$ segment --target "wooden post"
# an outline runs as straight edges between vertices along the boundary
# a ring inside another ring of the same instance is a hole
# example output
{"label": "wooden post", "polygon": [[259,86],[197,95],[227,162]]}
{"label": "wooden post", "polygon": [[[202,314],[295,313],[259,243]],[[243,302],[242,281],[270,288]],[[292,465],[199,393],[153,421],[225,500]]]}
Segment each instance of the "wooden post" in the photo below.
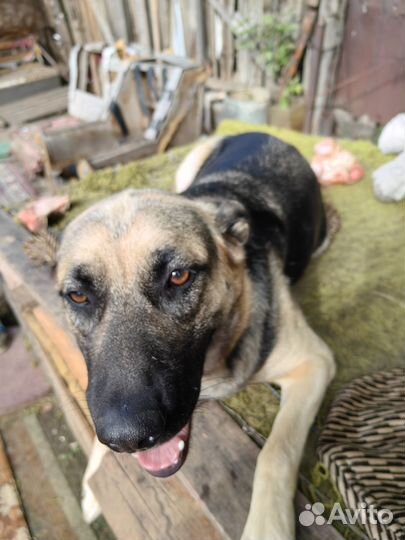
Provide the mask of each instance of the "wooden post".
{"label": "wooden post", "polygon": [[207,45],[206,38],[206,22],[205,13],[203,5],[203,0],[194,0],[194,10],[195,16],[197,23],[196,46],[196,58],[199,64],[204,65],[207,59],[207,53],[206,49]]}
{"label": "wooden post", "polygon": [[325,134],[329,134],[331,120],[327,113],[328,104],[330,97],[330,93],[335,83],[336,74],[338,62],[340,55],[340,49],[343,39],[344,28],[347,0],[322,0],[320,6],[319,21],[319,25],[324,26],[324,32],[320,62],[319,67],[319,73],[315,98],[311,129],[311,133]]}

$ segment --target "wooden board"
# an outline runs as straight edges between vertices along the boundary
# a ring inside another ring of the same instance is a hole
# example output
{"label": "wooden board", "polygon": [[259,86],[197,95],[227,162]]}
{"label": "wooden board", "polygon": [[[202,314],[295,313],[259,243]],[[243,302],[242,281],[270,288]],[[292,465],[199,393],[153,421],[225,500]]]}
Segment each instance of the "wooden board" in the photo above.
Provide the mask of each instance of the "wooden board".
{"label": "wooden board", "polygon": [[58,71],[55,68],[36,63],[21,65],[17,70],[3,70],[6,72],[0,76],[0,102],[2,105],[31,96],[36,93],[50,90],[59,87],[61,84]]}
{"label": "wooden board", "polygon": [[92,167],[97,169],[112,166],[118,163],[122,164],[153,155],[157,149],[156,143],[146,140],[141,137],[132,137],[114,148],[108,149],[101,153],[93,156],[88,159]]}
{"label": "wooden board", "polygon": [[61,114],[67,111],[68,92],[67,87],[60,87],[48,91],[39,93],[29,97],[4,105],[0,107],[0,118],[4,120],[9,126],[20,126],[24,124],[56,114]]}
{"label": "wooden board", "polygon": [[82,159],[88,159],[92,156],[118,146],[119,142],[117,137],[113,130],[111,122],[99,122],[84,123],[78,126],[59,130],[52,130],[43,134],[43,140],[51,165],[56,168],[62,168],[76,163]]}
{"label": "wooden board", "polygon": [[[184,71],[175,94],[165,117],[162,122],[163,125],[160,131],[160,135],[158,145],[158,151],[163,152],[169,146],[177,131],[183,127],[183,123],[188,115],[192,116],[191,122],[191,126],[185,125],[185,140],[179,140],[183,144],[187,141],[193,141],[201,131],[202,96],[198,94],[201,86],[208,76],[208,71],[204,68],[194,69]],[[192,114],[193,107],[195,114]]]}
{"label": "wooden board", "polygon": [[[238,427],[218,404],[212,402],[206,404],[194,417],[190,450],[185,464],[179,473],[172,477],[163,481],[153,477],[141,469],[132,456],[107,454],[105,460],[108,467],[113,467],[112,460],[116,460],[122,470],[131,481],[127,486],[120,478],[116,479],[119,503],[119,508],[106,508],[106,517],[118,521],[120,513],[127,506],[133,505],[133,501],[141,498],[148,506],[142,512],[142,526],[146,528],[146,538],[179,540],[209,538],[224,538],[234,539],[239,537],[248,512],[255,461],[259,449]],[[100,471],[95,474],[90,483],[98,494],[107,493],[102,487],[108,483],[110,491],[114,486]],[[127,539],[128,523],[117,524],[114,529],[119,539]],[[135,532],[133,538],[142,538],[138,515],[133,516],[132,530]],[[158,513],[161,505],[167,510],[164,514]],[[145,501],[145,492],[151,495]]]}
{"label": "wooden board", "polygon": [[[74,436],[87,456],[91,455],[90,454],[94,438],[94,432],[90,423],[75,399],[73,397],[67,384],[61,377],[44,344],[40,339],[40,335],[35,334],[35,330],[27,321],[27,312],[33,307],[37,305],[30,294],[29,290],[23,286],[12,289],[6,285],[4,289],[7,301],[15,314],[20,325],[31,346],[34,353],[49,380],[61,406],[68,424]],[[82,393],[81,401],[84,399],[84,394]]]}
{"label": "wooden board", "polygon": [[229,538],[221,530],[220,524],[215,524],[198,499],[193,496],[178,474],[163,481],[153,477],[139,468],[133,456],[127,455],[117,457],[110,453],[104,458],[102,467],[91,480],[90,484],[103,508],[107,520],[117,536],[117,540],[145,540],[149,539],[170,540],[200,540],[205,537],[214,540],[224,540]]}

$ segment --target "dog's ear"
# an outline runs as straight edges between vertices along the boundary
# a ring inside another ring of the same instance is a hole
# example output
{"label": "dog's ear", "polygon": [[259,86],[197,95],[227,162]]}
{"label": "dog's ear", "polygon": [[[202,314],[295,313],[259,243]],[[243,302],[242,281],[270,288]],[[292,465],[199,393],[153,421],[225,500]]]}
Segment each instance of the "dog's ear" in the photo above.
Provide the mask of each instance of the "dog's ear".
{"label": "dog's ear", "polygon": [[243,206],[237,201],[230,200],[219,203],[216,207],[215,224],[224,240],[229,255],[235,264],[242,261],[244,257],[244,246],[249,239],[250,229],[247,212]]}
{"label": "dog's ear", "polygon": [[48,230],[40,232],[39,234],[33,236],[24,243],[24,251],[28,258],[38,264],[43,264],[55,269],[57,262],[57,252],[59,248],[59,238],[52,232]]}

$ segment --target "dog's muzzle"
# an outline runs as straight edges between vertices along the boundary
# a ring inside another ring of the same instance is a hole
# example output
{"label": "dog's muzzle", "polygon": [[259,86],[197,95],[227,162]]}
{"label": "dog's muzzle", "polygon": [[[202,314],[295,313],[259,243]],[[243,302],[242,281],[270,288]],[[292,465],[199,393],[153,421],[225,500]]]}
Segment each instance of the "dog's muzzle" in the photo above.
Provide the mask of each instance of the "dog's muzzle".
{"label": "dog's muzzle", "polygon": [[189,423],[185,426],[173,437],[169,440],[164,442],[165,430],[164,419],[159,410],[150,410],[134,415],[127,414],[121,409],[110,407],[106,413],[95,421],[97,435],[100,441],[116,452],[132,453],[137,459],[139,463],[146,471],[155,476],[164,477],[174,474],[183,464],[187,454],[190,431]]}

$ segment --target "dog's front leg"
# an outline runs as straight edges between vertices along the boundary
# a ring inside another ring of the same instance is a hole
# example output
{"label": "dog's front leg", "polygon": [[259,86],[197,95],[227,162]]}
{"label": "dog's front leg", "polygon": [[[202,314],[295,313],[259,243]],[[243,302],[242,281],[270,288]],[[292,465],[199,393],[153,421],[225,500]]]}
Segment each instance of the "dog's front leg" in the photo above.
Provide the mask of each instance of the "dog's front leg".
{"label": "dog's front leg", "polygon": [[92,523],[101,513],[100,507],[89,484],[89,480],[98,469],[105,455],[109,451],[108,447],[100,443],[96,437],[94,440],[93,445],[86,469],[82,482],[82,499],[81,504],[83,516],[86,523]]}
{"label": "dog's front leg", "polygon": [[300,363],[288,358],[283,367],[281,362],[278,367],[288,370],[271,378],[271,382],[275,382],[281,386],[282,392],[281,406],[270,435],[259,456],[255,473],[250,511],[241,540],[295,540],[295,520],[293,504],[300,461],[309,429],[319,408],[326,388],[334,373],[333,357],[325,345],[315,355],[307,360],[304,357]]}

